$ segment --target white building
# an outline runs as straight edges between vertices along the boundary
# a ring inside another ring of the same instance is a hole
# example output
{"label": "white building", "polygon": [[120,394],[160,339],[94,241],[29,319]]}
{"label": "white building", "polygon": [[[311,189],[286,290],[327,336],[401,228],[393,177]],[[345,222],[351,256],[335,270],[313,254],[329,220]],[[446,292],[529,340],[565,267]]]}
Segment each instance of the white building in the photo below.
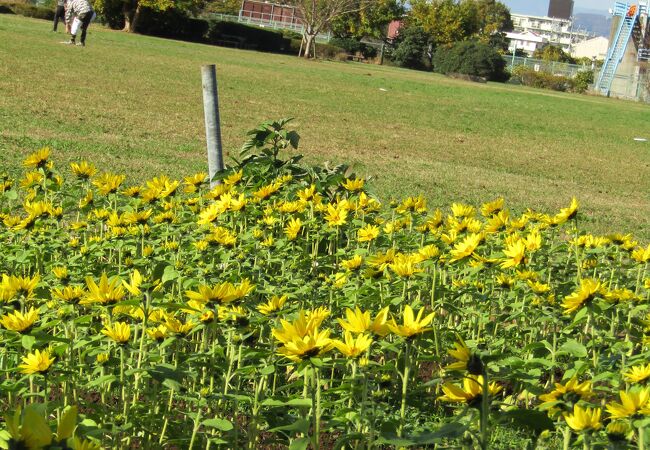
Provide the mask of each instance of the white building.
{"label": "white building", "polygon": [[609,40],[604,37],[598,37],[575,44],[574,43],[572,55],[575,58],[581,58],[586,57],[592,59],[604,60],[607,54],[609,46]]}
{"label": "white building", "polygon": [[509,51],[511,54],[517,50],[523,50],[530,56],[539,48],[540,48],[548,41],[543,37],[535,33],[531,32],[520,33],[514,32],[507,32],[506,37],[510,40]]}
{"label": "white building", "polygon": [[585,31],[574,29],[572,21],[566,19],[537,16],[532,16],[517,14],[511,14],[515,33],[526,33],[531,32],[544,38],[548,43],[559,46],[565,51],[570,53],[574,44],[590,39],[593,35]]}

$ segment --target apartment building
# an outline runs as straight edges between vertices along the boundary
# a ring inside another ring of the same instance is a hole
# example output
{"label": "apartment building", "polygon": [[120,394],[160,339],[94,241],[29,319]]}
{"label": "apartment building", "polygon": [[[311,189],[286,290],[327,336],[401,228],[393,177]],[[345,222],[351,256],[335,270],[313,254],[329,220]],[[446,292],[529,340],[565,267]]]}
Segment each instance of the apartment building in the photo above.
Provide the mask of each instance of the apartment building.
{"label": "apartment building", "polygon": [[515,33],[524,34],[532,33],[547,42],[551,44],[559,46],[566,52],[571,53],[573,44],[593,38],[594,35],[584,30],[579,30],[574,28],[572,20],[568,19],[543,16],[533,16],[511,13]]}

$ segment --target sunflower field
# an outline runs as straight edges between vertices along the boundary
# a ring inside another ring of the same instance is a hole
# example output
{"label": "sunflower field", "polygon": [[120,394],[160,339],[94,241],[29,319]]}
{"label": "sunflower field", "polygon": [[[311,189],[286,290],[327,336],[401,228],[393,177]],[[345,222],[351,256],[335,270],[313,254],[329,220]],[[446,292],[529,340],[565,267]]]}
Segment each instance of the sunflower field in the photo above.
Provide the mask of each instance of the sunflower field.
{"label": "sunflower field", "polygon": [[0,175],[0,403],[5,418],[0,424],[0,449],[222,449],[519,448],[647,448],[650,422],[650,247],[628,234],[592,235],[580,229],[579,203],[571,198],[559,212],[509,211],[501,198],[479,205],[430,206],[421,195],[383,204],[345,167],[311,167],[283,154],[296,148],[299,137],[281,122],[267,122],[251,132],[239,160],[218,175],[212,188],[205,172],[175,180],[161,174],[139,185],[126,186],[124,175],[101,171],[87,160],[58,168],[55,153],[44,147],[26,158],[21,176]]}

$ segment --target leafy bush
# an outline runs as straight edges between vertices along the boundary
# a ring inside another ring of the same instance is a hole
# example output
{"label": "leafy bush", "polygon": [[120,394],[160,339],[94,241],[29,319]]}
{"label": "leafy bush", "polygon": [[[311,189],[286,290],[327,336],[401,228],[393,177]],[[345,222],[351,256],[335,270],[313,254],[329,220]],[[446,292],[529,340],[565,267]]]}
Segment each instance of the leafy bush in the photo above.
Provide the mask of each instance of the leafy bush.
{"label": "leafy bush", "polygon": [[367,58],[374,58],[377,54],[377,49],[364,43],[352,38],[332,38],[329,42],[330,45],[334,45],[343,49],[348,53],[353,54],[360,54]]}
{"label": "leafy bush", "polygon": [[429,34],[425,32],[423,28],[409,25],[400,29],[399,35],[395,40],[387,55],[390,60],[399,66],[413,69],[424,70],[428,70],[432,67],[428,53],[431,44]]}
{"label": "leafy bush", "polygon": [[219,43],[219,41],[228,40],[239,39],[243,47],[250,48],[254,48],[261,51],[283,53],[289,52],[291,47],[291,42],[279,32],[259,28],[233,22],[223,21],[209,21],[209,28],[206,35],[206,39],[207,43]]}
{"label": "leafy bush", "polygon": [[197,19],[189,17],[183,12],[173,8],[165,11],[158,11],[144,7],[141,11],[138,21],[138,27],[137,31],[142,34],[193,42],[205,42],[205,37],[209,30],[210,26],[209,22],[201,19]]}
{"label": "leafy bush", "polygon": [[[10,3],[1,3],[0,8],[10,11],[4,12],[5,13],[12,13],[28,17],[53,21],[54,15],[54,11],[51,9],[33,5],[31,4],[16,2],[12,2]],[[1,10],[0,13],[3,13]]]}
{"label": "leafy bush", "polygon": [[594,72],[591,70],[587,70],[585,71],[579,71],[575,76],[573,80],[574,82],[574,88],[576,92],[583,93],[588,89],[590,85],[594,83]]}
{"label": "leafy bush", "polygon": [[574,58],[572,58],[570,54],[566,53],[561,47],[550,44],[547,44],[540,48],[539,48],[534,52],[533,57],[539,59],[546,61],[552,61],[573,64],[576,62]]}
{"label": "leafy bush", "polygon": [[[141,11],[138,21],[138,32],[142,34],[193,42],[199,42],[216,45],[232,42],[236,47],[256,49],[262,51],[284,53],[291,50],[290,39],[284,37],[282,33],[263,29],[233,22],[204,19],[190,17],[184,12],[174,8],[164,11],[158,11],[144,7]],[[110,11],[104,11],[102,20],[112,28],[121,28],[125,24],[122,12],[118,8]]]}
{"label": "leafy bush", "polygon": [[[324,59],[332,59],[341,60],[341,54],[346,54],[345,49],[331,44],[326,44],[316,43],[316,57]],[[290,53],[298,56],[301,46],[301,39],[292,39],[290,46]]]}
{"label": "leafy bush", "polygon": [[568,91],[570,92],[575,90],[575,84],[574,80],[568,77],[558,75],[554,75],[543,71],[536,71],[531,68],[523,66],[516,66],[513,71],[512,76],[516,78],[522,85],[538,88],[549,89],[563,92]]}
{"label": "leafy bush", "polygon": [[437,50],[434,55],[433,62],[435,71],[443,74],[456,73],[482,77],[492,81],[508,81],[509,75],[505,69],[506,63],[502,56],[493,48],[486,44],[474,41],[464,41],[455,43],[450,47],[442,47]]}

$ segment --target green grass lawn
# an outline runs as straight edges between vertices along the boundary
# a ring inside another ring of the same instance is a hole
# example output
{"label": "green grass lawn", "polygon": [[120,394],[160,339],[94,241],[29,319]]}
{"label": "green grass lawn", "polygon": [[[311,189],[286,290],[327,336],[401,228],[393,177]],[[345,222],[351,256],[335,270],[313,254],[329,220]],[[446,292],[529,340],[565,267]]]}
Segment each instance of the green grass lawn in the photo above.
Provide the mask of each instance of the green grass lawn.
{"label": "green grass lawn", "polygon": [[353,63],[305,61],[295,57],[228,49],[125,34],[91,25],[86,49],[61,45],[65,34],[52,32],[48,22],[0,14],[0,171],[16,172],[26,154],[49,144],[59,165],[85,158],[106,170],[126,172],[133,183],[163,173],[177,177],[206,169],[200,67],[208,62],[217,64],[224,147],[234,157],[245,138],[245,132],[264,120],[294,116],[294,126],[302,137],[300,150],[310,162],[350,163],[359,176],[373,177],[372,187],[384,199],[424,193],[432,206],[444,206],[455,200],[479,204],[503,195],[511,208],[520,211],[528,207],[549,211],[568,205],[573,195],[580,199],[585,226],[593,232],[628,231],[647,241],[650,237],[650,143],[634,142],[634,136],[650,138],[650,106],[583,95],[571,95],[498,84],[474,84],[427,73]]}

